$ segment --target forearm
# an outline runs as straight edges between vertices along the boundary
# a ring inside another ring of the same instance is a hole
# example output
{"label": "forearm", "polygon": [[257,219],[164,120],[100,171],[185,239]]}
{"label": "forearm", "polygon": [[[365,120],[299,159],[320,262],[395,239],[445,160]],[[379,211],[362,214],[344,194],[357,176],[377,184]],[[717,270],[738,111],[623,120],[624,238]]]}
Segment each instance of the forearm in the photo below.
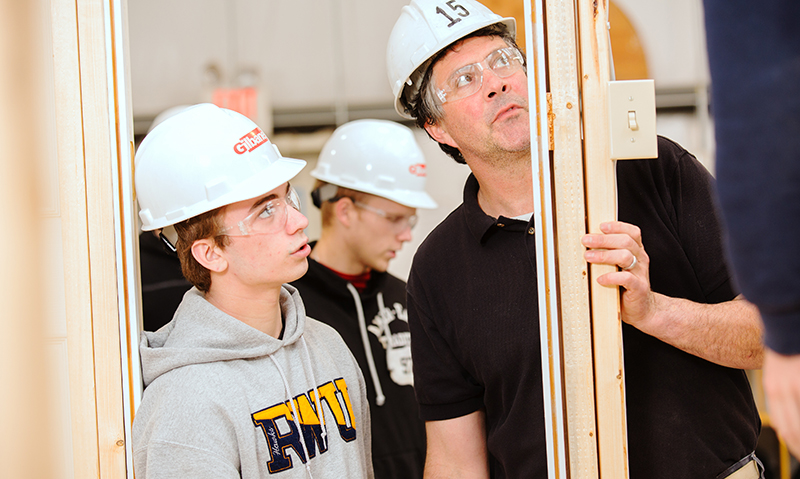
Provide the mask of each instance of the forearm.
{"label": "forearm", "polygon": [[488,470],[477,469],[477,470],[472,469],[468,464],[457,462],[441,456],[432,456],[428,453],[425,464],[423,479],[489,479]]}
{"label": "forearm", "polygon": [[679,298],[672,298],[653,292],[653,313],[646,319],[633,324],[638,329],[684,351],[723,366],[741,369],[759,369],[763,363],[762,327],[757,308],[747,301],[738,298],[724,303],[714,304],[702,304]]}
{"label": "forearm", "polygon": [[424,479],[489,479],[489,473],[484,420],[485,416],[484,411],[477,411],[466,416],[440,421],[426,422],[427,442],[427,451],[424,475]]}

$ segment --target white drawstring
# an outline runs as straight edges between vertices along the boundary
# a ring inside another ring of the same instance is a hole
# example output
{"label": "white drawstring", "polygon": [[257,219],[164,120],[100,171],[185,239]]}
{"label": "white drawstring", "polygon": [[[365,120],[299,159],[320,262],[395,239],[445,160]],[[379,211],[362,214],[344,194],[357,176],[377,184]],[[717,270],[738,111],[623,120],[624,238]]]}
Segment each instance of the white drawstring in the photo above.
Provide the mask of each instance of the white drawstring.
{"label": "white drawstring", "polygon": [[323,442],[323,444],[327,445],[327,426],[323,407],[321,401],[321,395],[318,391],[318,383],[315,378],[313,364],[310,357],[309,349],[304,336],[301,336],[301,341],[304,347],[308,368],[311,373],[312,381],[314,385],[313,393],[315,397],[314,398],[317,405],[317,411],[318,415],[321,419]]}
{"label": "white drawstring", "polygon": [[385,399],[375,365],[371,347],[369,342],[363,310],[359,294],[357,290],[349,281],[346,285],[354,298],[359,322],[359,327],[364,348],[370,372],[376,392],[376,397],[375,401],[377,406],[381,406],[385,403]]}
{"label": "white drawstring", "polygon": [[310,469],[310,458],[301,426],[299,422],[299,415],[294,403],[289,386],[288,382],[282,369],[276,359],[271,355],[269,356],[275,365],[282,379],[287,397],[289,398],[290,406],[293,413],[295,426],[296,426],[304,452],[306,460],[305,461],[305,469],[310,479],[314,479]]}
{"label": "white drawstring", "polygon": [[[386,343],[385,347],[388,349],[392,347],[391,340],[392,336],[392,332],[389,325],[391,319],[384,317],[381,325],[384,333],[386,337]],[[382,314],[388,310],[385,306],[383,296],[380,291],[377,295],[378,307],[378,311]]]}

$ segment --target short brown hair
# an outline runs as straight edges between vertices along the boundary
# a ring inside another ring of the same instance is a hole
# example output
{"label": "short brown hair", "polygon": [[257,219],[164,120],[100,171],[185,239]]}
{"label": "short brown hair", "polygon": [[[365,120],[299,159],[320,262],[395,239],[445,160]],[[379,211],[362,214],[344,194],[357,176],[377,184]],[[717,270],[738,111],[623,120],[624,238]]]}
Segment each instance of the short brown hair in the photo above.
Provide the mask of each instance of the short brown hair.
{"label": "short brown hair", "polygon": [[[331,225],[334,217],[334,206],[335,202],[344,197],[348,197],[355,201],[364,201],[368,194],[363,192],[346,188],[339,186],[335,197],[321,202],[320,207],[322,227],[326,227]],[[329,183],[317,179],[313,189],[315,190],[328,184]]]}
{"label": "short brown hair", "polygon": [[178,238],[176,246],[176,251],[180,260],[182,272],[185,278],[199,290],[206,294],[210,289],[211,283],[210,271],[199,263],[192,254],[192,246],[196,240],[211,238],[216,246],[223,248],[229,244],[229,237],[217,234],[223,227],[221,221],[224,207],[220,207],[174,225]]}

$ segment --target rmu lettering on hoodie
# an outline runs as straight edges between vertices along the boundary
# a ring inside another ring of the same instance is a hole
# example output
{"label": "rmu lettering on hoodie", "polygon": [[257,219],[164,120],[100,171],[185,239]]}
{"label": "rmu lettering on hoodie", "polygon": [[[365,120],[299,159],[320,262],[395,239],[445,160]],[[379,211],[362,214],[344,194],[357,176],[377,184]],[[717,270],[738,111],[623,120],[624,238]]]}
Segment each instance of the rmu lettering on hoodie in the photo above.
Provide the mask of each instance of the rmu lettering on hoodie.
{"label": "rmu lettering on hoodie", "polygon": [[[270,454],[268,469],[271,475],[294,467],[292,459],[288,453],[289,449],[293,450],[295,455],[300,458],[304,465],[307,461],[305,449],[311,459],[317,456],[317,448],[322,455],[329,449],[321,419],[323,412],[315,400],[314,389],[293,398],[294,408],[299,417],[297,422],[289,400],[273,405],[250,415],[256,427],[261,429],[265,437]],[[356,428],[355,419],[345,380],[340,378],[317,387],[320,402],[334,415],[339,435],[346,443],[356,439]],[[299,422],[302,433],[296,427]]]}

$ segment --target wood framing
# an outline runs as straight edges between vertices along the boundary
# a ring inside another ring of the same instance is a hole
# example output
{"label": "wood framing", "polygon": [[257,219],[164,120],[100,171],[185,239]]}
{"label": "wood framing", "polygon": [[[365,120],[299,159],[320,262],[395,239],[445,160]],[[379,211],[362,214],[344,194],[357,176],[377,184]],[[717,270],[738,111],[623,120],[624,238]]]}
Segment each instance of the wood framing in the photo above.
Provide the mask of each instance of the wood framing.
{"label": "wood framing", "polygon": [[58,160],[62,211],[68,347],[74,471],[74,477],[126,478],[125,444],[116,267],[112,163],[116,147],[116,133],[113,129],[115,106],[109,101],[107,35],[105,16],[106,2],[99,0],[51,0],[54,69],[57,76],[55,92]]}
{"label": "wood framing", "polygon": [[585,479],[598,478],[598,467],[593,364],[591,323],[589,305],[588,265],[583,259],[584,248],[578,240],[586,231],[583,165],[583,154],[581,146],[581,126],[578,54],[576,39],[576,10],[572,1],[547,0],[545,4],[547,31],[548,59],[548,77],[552,102],[553,167],[554,195],[557,229],[558,263],[563,363],[567,439],[570,477]]}
{"label": "wood framing", "polygon": [[[568,459],[568,476],[575,478],[625,479],[628,475],[623,355],[618,288],[601,288],[595,281],[600,275],[617,270],[614,266],[590,266],[583,260],[584,249],[579,240],[586,232],[597,233],[601,222],[616,219],[615,165],[611,158],[610,137],[607,122],[608,95],[607,90],[610,79],[610,49],[605,1],[579,0],[541,0],[546,14],[547,49],[547,80],[549,84],[552,149],[552,199],[555,215],[559,304],[553,311],[559,314],[562,372]],[[543,360],[543,375],[546,381],[553,369]],[[559,434],[548,429],[548,441],[559,441]],[[549,478],[564,477],[563,471],[551,471]],[[536,75],[529,62],[529,76]],[[538,0],[525,0],[526,6]]]}
{"label": "wood framing", "polygon": [[47,54],[38,2],[2,0],[0,4],[0,123],[0,222],[8,230],[0,238],[4,270],[0,283],[0,302],[3,306],[3,330],[0,339],[0,383],[3,389],[0,402],[0,478],[53,477],[53,451],[56,439],[51,433],[53,416],[47,382],[44,341],[45,321],[42,301],[45,275],[42,270],[42,233],[39,217],[41,209],[36,181],[36,168],[46,154],[47,134],[41,126],[46,123],[43,102],[46,84],[43,80],[43,60]]}
{"label": "wood framing", "polygon": [[[610,80],[610,44],[608,26],[607,0],[577,0],[579,59],[582,92],[585,176],[588,229],[590,233],[600,233],[599,224],[616,219],[616,182],[615,163],[611,160],[608,121],[608,84]],[[597,415],[597,434],[600,477],[604,479],[623,479],[628,477],[627,444],[627,426],[625,410],[625,385],[619,290],[615,287],[600,287],[596,281],[599,276],[617,270],[613,265],[591,265],[590,270],[590,290],[594,351],[596,408],[603,413]]]}
{"label": "wood framing", "polygon": [[533,216],[535,228],[538,303],[542,375],[543,402],[545,432],[548,439],[546,448],[548,473],[551,479],[567,478],[568,472],[566,461],[566,431],[564,425],[564,377],[561,358],[562,353],[559,314],[555,228],[550,150],[550,96],[547,92],[546,44],[544,22],[544,0],[524,3],[524,29],[527,47],[528,100],[530,115],[531,161],[533,188]]}

